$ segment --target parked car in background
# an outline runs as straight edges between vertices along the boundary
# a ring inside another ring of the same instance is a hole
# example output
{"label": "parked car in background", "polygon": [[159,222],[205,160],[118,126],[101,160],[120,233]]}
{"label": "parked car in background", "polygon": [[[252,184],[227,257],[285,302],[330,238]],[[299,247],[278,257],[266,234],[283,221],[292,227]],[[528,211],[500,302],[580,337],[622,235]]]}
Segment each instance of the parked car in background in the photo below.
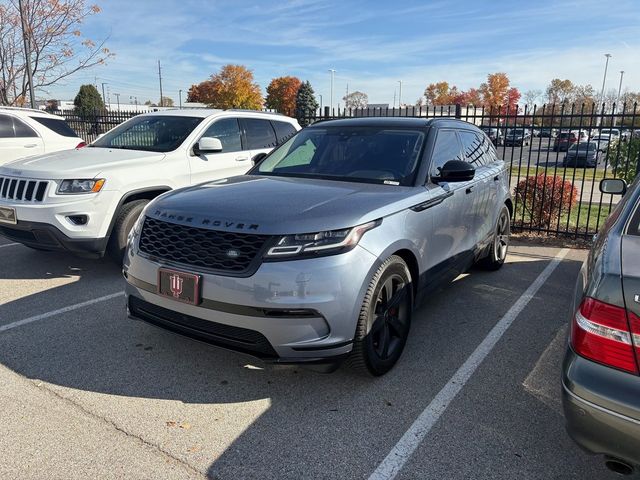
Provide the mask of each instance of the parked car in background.
{"label": "parked car in background", "polygon": [[571,145],[578,142],[582,142],[586,141],[588,137],[585,132],[576,130],[559,132],[554,141],[553,151],[567,151]]}
{"label": "parked car in background", "polygon": [[612,140],[611,136],[607,134],[598,134],[591,138],[590,142],[596,143],[599,152],[607,152],[608,147]]}
{"label": "parked car in background", "polygon": [[[611,214],[598,234],[578,277],[570,322],[570,340],[566,350],[562,375],[564,411],[568,433],[577,443],[590,452],[604,455],[607,466],[618,473],[631,473],[640,469],[640,202],[640,182],[636,181]],[[607,179],[601,182],[600,189],[605,194],[623,194],[627,188],[622,180]]]}
{"label": "parked car in background", "polygon": [[494,146],[502,145],[504,136],[500,129],[496,127],[492,127],[482,126],[481,129],[488,137],[490,139]]}
{"label": "parked car in background", "polygon": [[574,144],[570,147],[565,156],[563,162],[563,166],[568,167],[596,167],[598,162],[599,155],[597,143],[588,141]]}
{"label": "parked car in background", "polygon": [[621,135],[621,133],[619,129],[615,128],[604,128],[599,131],[600,134],[608,135],[613,138],[615,139],[619,139]]}
{"label": "parked car in background", "polygon": [[410,330],[412,310],[426,292],[452,279],[475,263],[494,271],[503,265],[507,253],[512,208],[506,169],[486,135],[471,123],[451,119],[389,118],[382,117],[334,120],[312,124],[273,152],[246,175],[219,180],[165,194],[148,205],[133,229],[124,263],[128,309],[131,317],[216,345],[255,355],[271,362],[336,365],[349,356],[353,367],[371,375],[382,375],[391,369],[401,356]]}
{"label": "parked car in background", "polygon": [[531,135],[529,129],[521,128],[512,128],[508,129],[504,138],[504,145],[509,146],[521,146],[529,145],[531,139]]}
{"label": "parked car in background", "polygon": [[64,118],[39,110],[11,107],[0,107],[0,166],[14,160],[30,156],[83,147],[86,143],[69,127]]}
{"label": "parked car in background", "polygon": [[106,252],[117,261],[121,261],[128,233],[145,205],[152,199],[169,190],[210,180],[245,173],[252,165],[252,158],[268,152],[295,134],[300,128],[296,120],[281,115],[247,111],[197,110],[181,110],[175,109],[136,116],[114,128],[86,148],[42,155],[12,162],[0,168],[0,234],[38,250],[64,250],[88,256],[101,256]]}
{"label": "parked car in background", "polygon": [[551,138],[556,137],[557,133],[556,129],[549,128],[547,127],[541,127],[539,130],[539,135],[537,136],[544,138]]}

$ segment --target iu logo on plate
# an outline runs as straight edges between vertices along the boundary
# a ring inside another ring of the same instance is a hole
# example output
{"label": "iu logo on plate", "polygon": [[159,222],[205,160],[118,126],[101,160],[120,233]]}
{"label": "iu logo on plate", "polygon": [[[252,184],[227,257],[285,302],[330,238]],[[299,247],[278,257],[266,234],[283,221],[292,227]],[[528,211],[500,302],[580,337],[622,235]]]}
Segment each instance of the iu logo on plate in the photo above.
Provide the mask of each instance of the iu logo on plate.
{"label": "iu logo on plate", "polygon": [[182,292],[183,284],[183,278],[181,278],[178,274],[174,274],[169,277],[170,281],[170,290],[174,297],[178,298]]}

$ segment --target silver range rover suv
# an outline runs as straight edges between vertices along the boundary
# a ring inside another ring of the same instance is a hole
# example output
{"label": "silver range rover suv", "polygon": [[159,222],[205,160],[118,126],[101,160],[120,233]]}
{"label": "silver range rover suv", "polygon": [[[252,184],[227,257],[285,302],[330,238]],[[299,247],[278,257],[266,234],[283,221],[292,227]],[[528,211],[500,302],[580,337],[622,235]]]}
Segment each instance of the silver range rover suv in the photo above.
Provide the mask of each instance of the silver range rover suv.
{"label": "silver range rover suv", "polygon": [[150,202],[130,233],[124,264],[129,315],[166,329],[222,347],[248,353],[272,362],[320,364],[329,370],[347,357],[354,367],[372,375],[381,375],[390,370],[400,357],[408,337],[413,308],[431,288],[450,281],[476,263],[490,269],[500,269],[507,255],[512,209],[507,172],[488,137],[476,127],[460,120],[403,118],[365,118],[320,122],[301,131],[267,156],[246,174],[169,192]]}

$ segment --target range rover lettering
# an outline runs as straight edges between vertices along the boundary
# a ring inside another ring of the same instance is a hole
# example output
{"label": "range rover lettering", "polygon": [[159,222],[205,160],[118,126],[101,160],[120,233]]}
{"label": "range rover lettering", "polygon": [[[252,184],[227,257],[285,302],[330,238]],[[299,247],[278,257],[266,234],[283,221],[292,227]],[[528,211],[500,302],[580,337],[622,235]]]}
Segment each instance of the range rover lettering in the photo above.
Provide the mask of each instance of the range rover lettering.
{"label": "range rover lettering", "polygon": [[137,221],[129,237],[124,263],[129,316],[214,345],[248,353],[270,362],[320,364],[329,370],[346,359],[356,368],[370,375],[382,375],[391,369],[400,357],[409,333],[413,308],[429,290],[450,280],[476,263],[493,270],[504,264],[509,241],[512,207],[505,164],[498,160],[490,139],[474,125],[450,119],[370,118],[319,122],[305,129],[276,149],[245,175],[218,180],[171,192],[151,202]]}

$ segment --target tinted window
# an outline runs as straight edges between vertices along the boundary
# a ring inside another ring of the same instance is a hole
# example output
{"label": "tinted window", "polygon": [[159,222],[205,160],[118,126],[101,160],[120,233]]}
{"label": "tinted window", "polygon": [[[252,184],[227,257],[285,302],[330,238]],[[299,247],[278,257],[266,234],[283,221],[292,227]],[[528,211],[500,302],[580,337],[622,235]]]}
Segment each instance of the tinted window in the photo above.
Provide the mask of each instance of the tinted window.
{"label": "tinted window", "polygon": [[253,170],[254,174],[324,178],[354,182],[383,183],[397,185],[412,185],[419,161],[425,134],[419,130],[389,129],[382,127],[330,127],[326,128],[309,128],[300,132],[275,151]]}
{"label": "tinted window", "polygon": [[213,137],[217,138],[222,142],[223,152],[233,152],[242,150],[241,141],[241,135],[237,119],[233,118],[225,118],[216,121],[207,129],[203,136],[208,137]]}
{"label": "tinted window", "polygon": [[439,175],[439,170],[447,161],[454,160],[462,160],[461,149],[456,133],[452,130],[439,130],[432,156],[430,172],[435,176]]}
{"label": "tinted window", "polygon": [[38,137],[37,133],[30,127],[22,121],[14,117],[13,120],[14,126],[15,136],[19,138],[32,137]]}
{"label": "tinted window", "polygon": [[78,137],[75,131],[68,125],[64,119],[60,119],[45,117],[29,117],[32,119],[43,125],[57,134],[62,136],[69,137]]}
{"label": "tinted window", "polygon": [[244,127],[248,149],[261,149],[276,147],[276,136],[271,124],[268,120],[256,119],[241,119]]}
{"label": "tinted window", "polygon": [[272,124],[275,130],[278,144],[282,144],[296,133],[296,129],[290,123],[277,121],[271,121]]}
{"label": "tinted window", "polygon": [[[481,137],[472,132],[466,131],[459,131],[465,157],[467,162],[471,163],[475,168],[484,164],[483,151],[483,143]],[[486,138],[483,134],[482,138]]]}
{"label": "tinted window", "polygon": [[14,136],[13,123],[11,117],[4,115],[0,115],[0,138],[13,138]]}
{"label": "tinted window", "polygon": [[185,117],[164,115],[150,116],[141,115],[125,122],[107,133],[102,137],[94,142],[91,147],[115,148],[137,150],[164,152],[172,151],[179,147],[203,119],[199,117]]}
{"label": "tinted window", "polygon": [[[640,201],[638,201],[635,208],[635,211],[629,225],[627,232],[629,235],[633,235],[640,236]],[[615,212],[620,212],[622,209],[618,208],[610,215],[609,220],[613,216]]]}

